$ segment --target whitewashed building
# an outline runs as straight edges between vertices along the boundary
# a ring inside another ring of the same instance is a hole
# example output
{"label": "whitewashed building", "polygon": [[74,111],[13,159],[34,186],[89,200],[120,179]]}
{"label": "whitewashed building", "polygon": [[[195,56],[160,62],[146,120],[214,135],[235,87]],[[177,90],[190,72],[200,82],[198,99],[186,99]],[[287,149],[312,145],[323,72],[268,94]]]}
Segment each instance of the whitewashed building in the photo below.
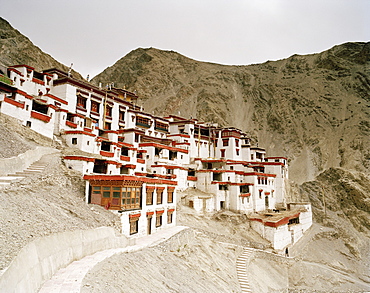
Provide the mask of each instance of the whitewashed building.
{"label": "whitewashed building", "polygon": [[[26,126],[47,137],[60,136],[69,147],[79,150],[76,154],[65,156],[63,160],[67,167],[80,171],[86,181],[86,202],[100,205],[120,215],[122,223],[122,233],[131,237],[150,234],[164,228],[176,225],[176,192],[188,188],[197,188],[205,194],[187,200],[197,213],[213,212],[226,209],[251,215],[252,226],[271,242],[278,250],[289,244],[288,238],[296,240],[310,225],[310,207],[306,205],[287,205],[285,184],[288,177],[288,165],[286,157],[268,157],[264,148],[250,145],[250,140],[244,132],[232,127],[222,128],[215,124],[202,122],[173,115],[161,117],[150,114],[137,105],[138,96],[134,93],[110,85],[104,88],[95,86],[86,81],[76,79],[68,73],[55,69],[38,72],[28,65],[18,65],[0,69],[0,112],[18,119]],[[305,228],[293,228],[291,218],[279,222],[275,226],[260,216],[270,214],[278,216],[277,207],[288,207],[300,214],[300,223]]]}

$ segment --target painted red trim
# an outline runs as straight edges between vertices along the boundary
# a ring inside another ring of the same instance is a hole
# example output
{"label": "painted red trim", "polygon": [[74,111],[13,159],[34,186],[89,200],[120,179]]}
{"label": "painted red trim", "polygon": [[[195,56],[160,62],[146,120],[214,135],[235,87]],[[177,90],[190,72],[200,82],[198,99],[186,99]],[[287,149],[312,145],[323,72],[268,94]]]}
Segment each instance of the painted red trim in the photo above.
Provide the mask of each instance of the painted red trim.
{"label": "painted red trim", "polygon": [[182,152],[187,154],[188,152],[188,150],[185,150],[180,148],[172,147],[165,145],[164,145],[157,143],[153,143],[149,142],[151,143],[141,143],[140,142],[139,147],[155,147],[165,149],[169,149],[167,150]]}
{"label": "painted red trim", "polygon": [[176,210],[174,209],[171,209],[167,210],[168,213],[173,212]]}
{"label": "painted red trim", "polygon": [[18,94],[22,95],[27,98],[32,100],[33,98],[34,97],[21,90],[17,89],[16,92]]}
{"label": "painted red trim", "polygon": [[156,211],[156,214],[163,214],[164,212],[164,210],[159,210],[161,211]]}
{"label": "painted red trim", "polygon": [[265,195],[270,195],[270,192],[265,192]]}
{"label": "painted red trim", "polygon": [[67,113],[70,112],[66,109],[59,108],[58,110],[57,108],[57,112],[63,112]]}
{"label": "painted red trim", "polygon": [[125,147],[131,148],[135,147],[131,144],[126,143],[122,142],[118,142],[116,143],[122,147],[122,146]]}
{"label": "painted red trim", "polygon": [[51,94],[45,94],[45,96],[53,99],[66,105],[68,105],[68,102],[62,99]]}
{"label": "painted red trim", "polygon": [[20,108],[24,109],[25,105],[25,102],[19,102],[9,98],[5,96],[4,98],[4,102],[6,102]]}
{"label": "painted red trim", "polygon": [[121,154],[120,159],[120,160],[125,161],[130,161],[130,157],[128,156],[122,156]]}
{"label": "painted red trim", "polygon": [[143,159],[141,159],[137,158],[137,163],[145,164],[145,160]]}
{"label": "painted red trim", "polygon": [[[166,136],[169,137],[176,136],[186,138],[190,138],[190,135],[182,134],[170,134]],[[170,123],[172,123],[171,121]]]}
{"label": "painted red trim", "polygon": [[156,187],[157,190],[164,190],[166,188],[164,187]]}
{"label": "painted red trim", "polygon": [[44,81],[40,80],[36,78],[32,78],[32,82],[37,83],[41,85],[45,85]]}
{"label": "painted red trim", "polygon": [[176,169],[187,170],[189,169],[180,166],[176,166],[162,165],[151,165],[152,168],[159,167],[163,167],[167,169]]}
{"label": "painted red trim", "polygon": [[84,127],[84,131],[86,132],[90,132],[91,134],[92,130],[92,129]]}
{"label": "painted red trim", "polygon": [[16,64],[18,65],[13,65],[8,68],[10,69],[15,68],[24,67],[28,69],[28,71],[33,71],[34,69],[35,68],[25,64]]}
{"label": "painted red trim", "polygon": [[266,159],[283,159],[288,160],[286,157],[266,157]]}
{"label": "painted red trim", "polygon": [[66,125],[72,128],[77,128],[77,124],[72,122],[68,120],[66,120]]}
{"label": "painted red trim", "polygon": [[257,172],[247,172],[249,173],[244,173],[244,176],[259,176],[272,177],[276,177],[276,174],[259,173]]}
{"label": "painted red trim", "polygon": [[170,191],[176,190],[175,189],[175,187],[169,186],[166,188]]}
{"label": "painted red trim", "polygon": [[113,152],[103,151],[101,149],[100,154],[100,155],[108,157],[114,157],[114,153]]}
{"label": "painted red trim", "polygon": [[154,215],[154,212],[147,212],[146,214],[147,216]]}
{"label": "painted red trim", "polygon": [[155,186],[147,186],[146,189],[149,190],[154,190],[155,188]]}
{"label": "painted red trim", "polygon": [[137,167],[133,164],[127,164],[123,166],[130,169],[134,169]]}
{"label": "painted red trim", "polygon": [[195,176],[187,176],[187,180],[190,181],[197,181],[197,177]]}
{"label": "painted red trim", "polygon": [[142,216],[141,215],[141,213],[137,213],[139,214],[131,214],[130,213],[129,218],[134,218]]}
{"label": "painted red trim", "polygon": [[21,72],[14,68],[8,68],[8,71],[10,71],[14,72],[19,75],[22,76],[24,76]]}
{"label": "painted red trim", "polygon": [[90,162],[94,162],[95,160],[95,158],[86,157],[78,156],[64,156],[64,158],[63,156],[64,160],[77,160]]}
{"label": "painted red trim", "polygon": [[50,122],[51,117],[41,113],[33,111],[31,111],[31,117],[42,121],[47,123]]}
{"label": "painted red trim", "polygon": [[135,176],[146,176],[147,174],[148,173],[140,172],[135,172]]}
{"label": "painted red trim", "polygon": [[93,137],[97,136],[96,135],[88,132],[77,130],[68,130],[64,132],[65,135],[72,134],[76,134],[87,135]]}
{"label": "painted red trim", "polygon": [[245,194],[241,194],[238,196],[243,197],[248,197],[252,195],[249,193],[243,193]]}

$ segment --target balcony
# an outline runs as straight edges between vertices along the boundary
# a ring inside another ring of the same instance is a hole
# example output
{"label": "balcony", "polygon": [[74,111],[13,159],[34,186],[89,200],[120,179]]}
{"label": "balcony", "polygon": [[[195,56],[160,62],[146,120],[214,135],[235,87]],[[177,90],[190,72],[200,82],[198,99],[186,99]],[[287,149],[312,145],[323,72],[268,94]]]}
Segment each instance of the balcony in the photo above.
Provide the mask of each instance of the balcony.
{"label": "balcony", "polygon": [[114,153],[112,152],[104,151],[100,151],[100,155],[108,157],[114,157]]}
{"label": "balcony", "polygon": [[77,128],[77,124],[70,121],[66,120],[66,125],[72,128]]}
{"label": "balcony", "polygon": [[31,117],[45,122],[47,123],[50,122],[51,117],[41,113],[35,111],[31,111]]}
{"label": "balcony", "polygon": [[140,122],[136,122],[136,126],[147,128],[150,128],[150,125],[145,123]]}
{"label": "balcony", "polygon": [[23,102],[19,102],[7,97],[4,97],[4,102],[6,102],[20,108],[24,109],[24,107],[25,103]]}

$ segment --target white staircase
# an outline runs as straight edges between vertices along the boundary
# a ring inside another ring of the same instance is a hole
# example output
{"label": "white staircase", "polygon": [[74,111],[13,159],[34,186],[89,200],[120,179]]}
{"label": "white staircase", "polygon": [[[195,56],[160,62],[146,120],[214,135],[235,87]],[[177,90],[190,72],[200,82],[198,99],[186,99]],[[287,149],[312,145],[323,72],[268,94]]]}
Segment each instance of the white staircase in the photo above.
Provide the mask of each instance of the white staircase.
{"label": "white staircase", "polygon": [[253,252],[252,248],[245,247],[243,252],[238,258],[236,262],[237,276],[239,281],[240,287],[242,292],[248,292],[248,293],[252,292],[249,281],[248,276],[248,270],[247,272],[248,263]]}
{"label": "white staircase", "polygon": [[6,176],[1,176],[0,179],[0,187],[9,186],[12,182],[16,182],[21,180],[26,177],[36,174],[41,173],[47,165],[48,163],[46,159],[41,158],[41,159],[33,163],[26,169],[20,172],[16,172],[15,174],[9,174]]}

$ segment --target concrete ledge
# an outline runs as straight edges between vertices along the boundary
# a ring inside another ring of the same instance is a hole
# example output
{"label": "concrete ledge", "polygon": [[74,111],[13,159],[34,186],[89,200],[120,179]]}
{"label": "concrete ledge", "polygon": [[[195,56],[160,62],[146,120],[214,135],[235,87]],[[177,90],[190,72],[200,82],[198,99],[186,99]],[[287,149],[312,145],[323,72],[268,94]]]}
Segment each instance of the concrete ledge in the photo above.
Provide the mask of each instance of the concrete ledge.
{"label": "concrete ledge", "polygon": [[37,161],[44,155],[54,153],[59,151],[55,149],[48,147],[39,147],[39,146],[34,149],[26,151],[26,152],[14,157],[8,158],[4,158],[0,159],[0,176],[4,176],[8,174],[12,174],[26,169],[33,163]]}
{"label": "concrete ledge", "polygon": [[101,250],[128,247],[129,241],[125,236],[119,237],[115,236],[114,228],[108,227],[101,227],[95,229],[74,231],[55,234],[37,239],[24,247],[0,277],[0,292],[8,293],[13,292],[37,292],[41,285],[60,269],[77,260]]}

